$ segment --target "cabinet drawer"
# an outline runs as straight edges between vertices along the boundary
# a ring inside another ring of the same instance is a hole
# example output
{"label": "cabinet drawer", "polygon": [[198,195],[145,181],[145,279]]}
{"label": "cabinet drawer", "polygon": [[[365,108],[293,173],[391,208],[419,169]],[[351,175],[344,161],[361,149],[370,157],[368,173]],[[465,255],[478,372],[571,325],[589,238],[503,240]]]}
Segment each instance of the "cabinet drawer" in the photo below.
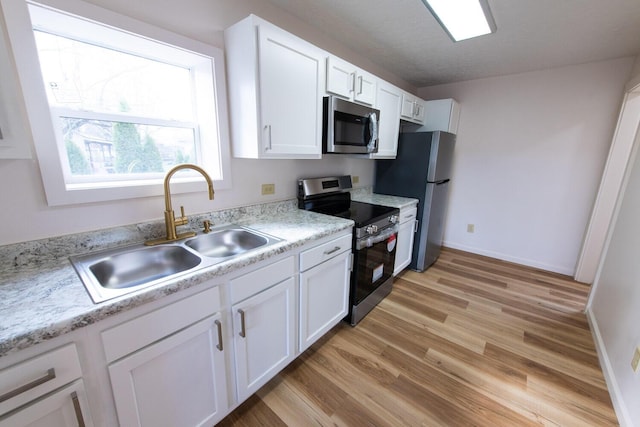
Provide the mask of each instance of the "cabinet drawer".
{"label": "cabinet drawer", "polygon": [[352,235],[350,234],[338,238],[305,251],[300,254],[300,271],[302,272],[331,258],[347,250],[351,250],[352,246]]}
{"label": "cabinet drawer", "polygon": [[0,371],[0,415],[27,403],[37,398],[77,379],[82,376],[81,368],[75,344],[69,344]]}
{"label": "cabinet drawer", "polygon": [[415,219],[417,214],[417,207],[414,206],[410,208],[404,208],[400,210],[400,224],[410,221]]}
{"label": "cabinet drawer", "polygon": [[109,363],[148,345],[200,320],[220,310],[221,304],[219,289],[217,286],[124,323],[102,332],[102,339],[107,362]]}
{"label": "cabinet drawer", "polygon": [[246,274],[230,281],[230,292],[232,304],[239,302],[290,277],[294,275],[294,265],[293,256]]}

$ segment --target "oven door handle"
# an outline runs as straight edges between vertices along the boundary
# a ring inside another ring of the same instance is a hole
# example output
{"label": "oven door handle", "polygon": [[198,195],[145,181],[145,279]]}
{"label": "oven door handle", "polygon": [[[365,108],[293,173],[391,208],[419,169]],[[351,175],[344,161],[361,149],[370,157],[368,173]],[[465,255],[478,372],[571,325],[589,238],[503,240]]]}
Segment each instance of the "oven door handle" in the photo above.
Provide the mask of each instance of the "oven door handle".
{"label": "oven door handle", "polygon": [[365,238],[358,239],[355,244],[355,250],[361,250],[370,247],[387,239],[393,235],[397,234],[398,228],[399,226],[395,225],[382,230],[379,234]]}

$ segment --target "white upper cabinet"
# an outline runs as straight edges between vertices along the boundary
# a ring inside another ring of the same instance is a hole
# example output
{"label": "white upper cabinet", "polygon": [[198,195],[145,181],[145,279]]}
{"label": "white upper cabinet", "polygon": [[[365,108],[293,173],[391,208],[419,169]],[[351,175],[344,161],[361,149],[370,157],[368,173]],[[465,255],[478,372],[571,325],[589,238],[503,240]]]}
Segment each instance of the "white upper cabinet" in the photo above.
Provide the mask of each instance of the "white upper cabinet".
{"label": "white upper cabinet", "polygon": [[233,156],[247,158],[321,158],[322,118],[322,97],[324,93],[324,52],[301,39],[255,16],[251,15],[225,31],[225,42]]}
{"label": "white upper cabinet", "polygon": [[384,81],[379,81],[377,89],[377,101],[376,108],[380,110],[379,127],[379,139],[378,152],[370,155],[371,158],[378,159],[392,159],[396,157],[399,133],[400,119],[400,113],[402,98],[402,91],[396,87]]}
{"label": "white upper cabinet", "polygon": [[430,131],[443,131],[455,134],[457,133],[460,113],[460,107],[457,101],[450,98],[449,99],[431,100],[425,102],[426,115],[423,127],[419,130]]}
{"label": "white upper cabinet", "polygon": [[374,105],[376,100],[376,77],[341,59],[333,56],[329,56],[326,61],[327,67],[327,76],[326,89],[327,93],[337,95],[347,99],[353,101],[368,105]]}
{"label": "white upper cabinet", "polygon": [[401,117],[405,120],[415,123],[419,124],[423,124],[425,117],[425,108],[424,101],[416,96],[406,92],[404,92],[402,96]]}

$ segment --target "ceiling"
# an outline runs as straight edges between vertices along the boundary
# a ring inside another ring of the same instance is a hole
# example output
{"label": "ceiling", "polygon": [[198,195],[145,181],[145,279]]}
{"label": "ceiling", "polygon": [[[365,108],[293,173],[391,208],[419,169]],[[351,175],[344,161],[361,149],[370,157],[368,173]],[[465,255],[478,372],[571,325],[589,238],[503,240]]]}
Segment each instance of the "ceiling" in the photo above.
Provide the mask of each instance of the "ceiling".
{"label": "ceiling", "polygon": [[488,0],[498,29],[494,34],[456,43],[452,42],[420,0],[268,0],[272,3],[286,10],[304,22],[325,32],[378,65],[402,78],[417,87],[542,69],[640,54],[640,0]]}

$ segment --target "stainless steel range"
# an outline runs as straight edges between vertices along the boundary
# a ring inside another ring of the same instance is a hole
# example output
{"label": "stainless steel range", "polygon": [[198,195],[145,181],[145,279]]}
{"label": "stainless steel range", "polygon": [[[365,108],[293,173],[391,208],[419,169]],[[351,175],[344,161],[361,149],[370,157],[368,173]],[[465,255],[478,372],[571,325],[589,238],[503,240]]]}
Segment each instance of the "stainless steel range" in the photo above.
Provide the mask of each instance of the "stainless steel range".
{"label": "stainless steel range", "polygon": [[354,258],[350,290],[350,311],[346,319],[353,327],[391,291],[393,279],[392,275],[394,267],[398,226],[397,226],[399,210],[395,208],[360,202],[352,201],[350,191],[352,187],[351,176],[346,176],[306,179],[298,180],[298,202],[299,208],[311,211],[350,219],[355,222],[353,237],[353,250]]}

